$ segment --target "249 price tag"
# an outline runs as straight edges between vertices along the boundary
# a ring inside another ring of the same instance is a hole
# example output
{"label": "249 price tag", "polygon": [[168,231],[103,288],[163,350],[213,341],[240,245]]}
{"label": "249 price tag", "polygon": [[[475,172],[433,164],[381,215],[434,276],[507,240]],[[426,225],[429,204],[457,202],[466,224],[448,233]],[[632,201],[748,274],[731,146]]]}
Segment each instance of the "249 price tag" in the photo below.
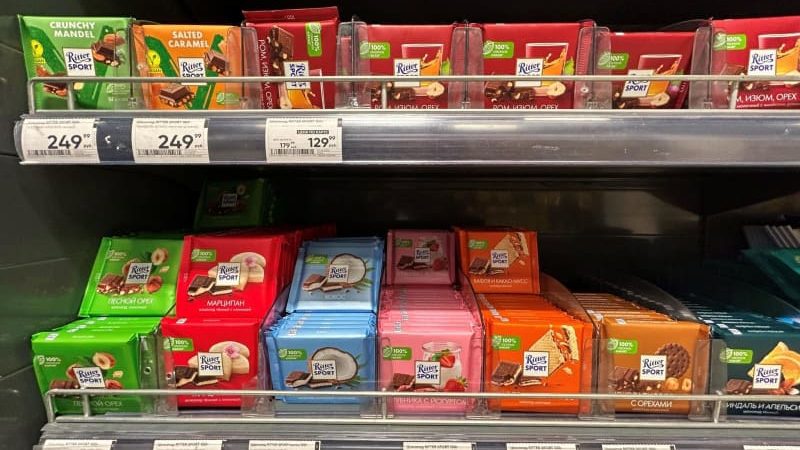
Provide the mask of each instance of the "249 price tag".
{"label": "249 price tag", "polygon": [[132,140],[134,160],[138,163],[181,164],[209,163],[208,132],[205,119],[146,119],[138,118],[133,120],[132,133]]}
{"label": "249 price tag", "polygon": [[332,118],[299,118],[287,119],[283,118],[267,119],[265,136],[266,148],[266,163],[333,163],[342,162],[341,122],[339,118]]}
{"label": "249 price tag", "polygon": [[55,163],[100,163],[97,147],[95,119],[27,119],[23,122],[21,134],[21,146],[23,159],[28,162]]}

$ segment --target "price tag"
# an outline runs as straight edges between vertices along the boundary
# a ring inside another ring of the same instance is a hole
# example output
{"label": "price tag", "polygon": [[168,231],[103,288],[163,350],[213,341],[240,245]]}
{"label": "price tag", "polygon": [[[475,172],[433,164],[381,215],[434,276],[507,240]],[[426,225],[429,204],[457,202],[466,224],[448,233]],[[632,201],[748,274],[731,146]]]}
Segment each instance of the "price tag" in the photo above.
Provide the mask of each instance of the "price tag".
{"label": "price tag", "polygon": [[743,445],[743,450],[800,450],[800,446],[794,446],[772,445]]}
{"label": "price tag", "polygon": [[675,450],[674,445],[668,444],[603,444],[602,447],[603,450]]}
{"label": "price tag", "polygon": [[148,119],[138,118],[133,120],[131,141],[132,140],[134,160],[138,163],[178,164],[209,163],[208,138],[208,130],[204,119]]}
{"label": "price tag", "polygon": [[569,443],[525,443],[521,442],[519,443],[506,443],[507,450],[577,450],[579,444]]}
{"label": "price tag", "polygon": [[110,450],[115,440],[95,440],[65,439],[47,439],[43,445],[42,448],[46,450],[83,449],[88,450]]}
{"label": "price tag", "polygon": [[276,118],[267,120],[265,135],[267,163],[342,163],[341,122],[339,118],[296,118],[290,119]]}
{"label": "price tag", "polygon": [[319,441],[286,440],[251,440],[249,443],[249,450],[320,450],[321,446]]}
{"label": "price tag", "polygon": [[23,123],[21,135],[21,145],[24,160],[30,162],[57,163],[100,163],[97,147],[95,119],[26,119]]}
{"label": "price tag", "polygon": [[223,440],[155,440],[153,444],[153,450],[222,450]]}
{"label": "price tag", "polygon": [[474,442],[464,442],[431,441],[427,442],[403,442],[403,450],[473,450],[474,446]]}

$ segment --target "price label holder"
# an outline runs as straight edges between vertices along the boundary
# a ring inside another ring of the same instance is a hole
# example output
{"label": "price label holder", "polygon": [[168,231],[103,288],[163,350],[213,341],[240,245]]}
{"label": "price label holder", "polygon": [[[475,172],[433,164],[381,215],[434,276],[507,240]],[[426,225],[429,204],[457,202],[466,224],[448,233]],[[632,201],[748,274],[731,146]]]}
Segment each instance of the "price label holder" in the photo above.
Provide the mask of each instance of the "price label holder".
{"label": "price label holder", "polygon": [[743,450],[800,450],[800,446],[784,445],[743,445]]}
{"label": "price label holder", "polygon": [[299,164],[342,163],[342,134],[341,119],[334,117],[301,117],[299,118],[271,118],[266,121],[265,141],[266,145],[266,164]]}
{"label": "price label holder", "polygon": [[671,444],[602,444],[602,450],[675,450],[675,446]]}
{"label": "price label holder", "polygon": [[506,443],[506,449],[509,450],[578,450],[578,444],[574,443],[551,443],[545,442],[541,443],[527,442],[518,442],[516,443]]}
{"label": "price label holder", "polygon": [[223,440],[155,440],[153,444],[153,450],[222,450]]}
{"label": "price label holder", "polygon": [[427,441],[423,442],[403,442],[403,450],[474,450],[475,446],[475,442],[459,442],[437,441]]}
{"label": "price label holder", "polygon": [[68,449],[73,450],[110,450],[115,442],[114,440],[105,440],[61,439],[47,439],[44,443],[42,447],[45,450],[64,450]]}
{"label": "price label holder", "polygon": [[206,119],[137,118],[135,118],[132,125],[131,138],[135,163],[154,164],[209,164],[208,135],[208,129],[206,125]]}
{"label": "price label holder", "polygon": [[319,441],[287,440],[250,440],[248,450],[321,450],[321,445]]}
{"label": "price label holder", "polygon": [[26,119],[23,123],[21,133],[21,145],[23,160],[27,162],[50,163],[66,163],[70,164],[83,163],[100,163],[97,145],[95,119]]}

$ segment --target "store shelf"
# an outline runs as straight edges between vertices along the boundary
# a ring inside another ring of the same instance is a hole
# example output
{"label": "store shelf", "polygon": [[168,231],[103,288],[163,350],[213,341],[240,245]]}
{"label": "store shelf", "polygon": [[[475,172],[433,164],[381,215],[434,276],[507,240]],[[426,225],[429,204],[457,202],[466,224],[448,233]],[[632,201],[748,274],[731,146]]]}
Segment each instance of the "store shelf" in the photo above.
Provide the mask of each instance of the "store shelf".
{"label": "store shelf", "polygon": [[[266,158],[265,131],[267,118],[336,117],[341,119],[343,148],[341,165],[505,165],[543,167],[646,167],[663,168],[800,167],[800,111],[739,111],[719,110],[627,111],[571,110],[544,112],[454,110],[450,111],[332,110],[323,112],[287,113],[280,111],[237,112],[180,114],[182,118],[188,116],[205,118],[208,131],[209,160],[211,164],[274,164]],[[134,164],[131,136],[132,120],[137,117],[177,117],[161,112],[87,112],[48,112],[47,118],[96,117],[99,163],[104,164]],[[28,118],[43,117],[41,113],[18,121],[15,136],[22,163],[30,162],[21,151],[20,129]]]}

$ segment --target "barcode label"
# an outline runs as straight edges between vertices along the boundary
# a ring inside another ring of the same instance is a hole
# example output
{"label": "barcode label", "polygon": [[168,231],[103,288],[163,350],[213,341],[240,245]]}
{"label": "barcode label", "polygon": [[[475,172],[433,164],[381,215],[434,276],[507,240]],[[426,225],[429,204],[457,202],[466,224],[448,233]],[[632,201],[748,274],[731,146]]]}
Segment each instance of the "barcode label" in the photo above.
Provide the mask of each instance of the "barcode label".
{"label": "barcode label", "polygon": [[461,442],[431,441],[429,442],[403,442],[403,450],[473,450],[475,445],[473,442]]}
{"label": "barcode label", "polygon": [[221,450],[222,448],[223,440],[155,440],[153,444],[153,450]]}
{"label": "barcode label", "polygon": [[45,450],[64,450],[68,449],[73,450],[77,449],[84,450],[110,450],[115,440],[93,440],[71,439],[47,439],[44,443],[42,447]]}
{"label": "barcode label", "polygon": [[27,162],[52,163],[100,163],[97,147],[95,119],[26,119],[23,123],[21,133],[21,147],[23,160]]}
{"label": "barcode label", "polygon": [[275,119],[267,119],[265,134],[266,160],[268,164],[296,164],[337,163],[342,162],[342,147],[341,118],[297,118],[291,119],[277,118]]}
{"label": "barcode label", "polygon": [[800,446],[793,446],[771,445],[743,445],[743,450],[800,450]]}
{"label": "barcode label", "polygon": [[674,445],[668,444],[602,444],[602,450],[675,450]]}
{"label": "barcode label", "polygon": [[529,442],[525,443],[521,442],[519,443],[506,443],[507,450],[577,450],[579,444],[571,443],[531,443]]}
{"label": "barcode label", "polygon": [[320,450],[321,446],[319,441],[284,440],[251,440],[249,443],[249,450]]}
{"label": "barcode label", "polygon": [[208,139],[208,132],[205,119],[144,119],[138,118],[133,120],[131,140],[132,140],[134,160],[138,163],[175,164],[200,164],[209,162]]}

